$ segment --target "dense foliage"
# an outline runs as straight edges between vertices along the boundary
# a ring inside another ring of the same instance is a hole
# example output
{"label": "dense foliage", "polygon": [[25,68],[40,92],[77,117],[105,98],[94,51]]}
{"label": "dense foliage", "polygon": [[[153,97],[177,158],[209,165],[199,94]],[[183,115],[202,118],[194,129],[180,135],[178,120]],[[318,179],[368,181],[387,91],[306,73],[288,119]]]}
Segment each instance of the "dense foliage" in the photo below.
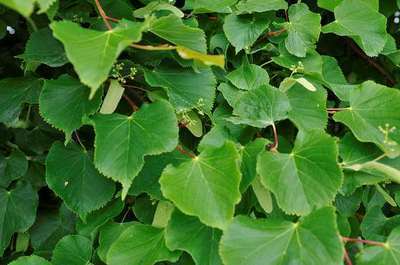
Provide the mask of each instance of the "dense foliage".
{"label": "dense foliage", "polygon": [[0,263],[15,265],[150,265],[154,264],[205,265],[400,265],[400,51],[396,48],[399,41],[400,0],[183,0],[0,0]]}

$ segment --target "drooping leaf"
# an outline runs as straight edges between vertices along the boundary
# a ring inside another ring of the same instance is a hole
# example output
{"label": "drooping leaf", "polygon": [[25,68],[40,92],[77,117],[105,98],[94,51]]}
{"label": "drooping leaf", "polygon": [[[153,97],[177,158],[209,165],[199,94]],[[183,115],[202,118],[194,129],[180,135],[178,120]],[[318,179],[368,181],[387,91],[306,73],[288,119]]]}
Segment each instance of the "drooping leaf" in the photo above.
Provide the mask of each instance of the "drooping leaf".
{"label": "drooping leaf", "polygon": [[188,215],[197,216],[204,223],[213,227],[224,228],[233,216],[235,204],[239,202],[240,198],[239,186],[241,177],[238,164],[239,155],[233,143],[227,141],[225,145],[219,148],[206,148],[197,156],[190,161],[184,162],[177,166],[169,165],[165,168],[160,179],[161,189],[164,196],[172,201],[179,210]]}
{"label": "drooping leaf", "polygon": [[113,182],[100,174],[94,166],[91,158],[88,153],[77,146],[72,144],[66,147],[61,142],[56,142],[50,150],[46,160],[46,181],[50,189],[60,196],[68,207],[81,216],[85,216],[86,214],[102,207],[111,199],[115,191],[115,186]]}
{"label": "drooping leaf", "polygon": [[250,90],[255,89],[261,86],[269,83],[269,76],[266,70],[259,66],[253,64],[249,64],[247,60],[240,66],[240,67],[229,73],[226,77],[233,85],[240,89],[246,90]]}
{"label": "drooping leaf", "polygon": [[16,232],[25,232],[34,223],[36,216],[36,209],[38,205],[38,196],[30,184],[23,182],[18,182],[16,187],[11,190],[7,190],[0,188],[0,253],[1,256],[8,245],[12,236]]}
{"label": "drooping leaf", "polygon": [[116,241],[111,246],[107,255],[107,261],[109,265],[151,265],[161,261],[169,261],[173,262],[178,260],[180,253],[179,251],[171,251],[165,246],[164,229],[153,227],[149,225],[138,224],[134,224],[123,231]]}
{"label": "drooping leaf", "polygon": [[50,262],[41,257],[34,255],[30,256],[23,256],[14,261],[8,264],[11,265],[52,265]]}
{"label": "drooping leaf", "polygon": [[175,15],[169,15],[158,19],[151,23],[150,30],[154,34],[171,42],[174,44],[185,47],[198,52],[202,53],[206,53],[207,50],[206,45],[205,35],[203,30],[185,25],[180,18]]}
{"label": "drooping leaf", "polygon": [[133,42],[138,42],[141,38],[141,33],[143,29],[143,24],[126,20],[121,20],[116,28],[106,31],[99,31],[83,28],[77,24],[69,21],[54,22],[49,25],[53,31],[54,36],[64,44],[66,54],[69,60],[73,65],[75,70],[79,76],[82,83],[90,87],[91,89],[90,97],[92,98],[100,86],[107,78],[113,64],[121,52]]}
{"label": "drooping leaf", "polygon": [[205,69],[197,73],[189,69],[179,69],[168,67],[170,68],[160,68],[152,71],[148,70],[145,70],[145,79],[148,84],[154,87],[161,87],[165,89],[173,106],[176,108],[177,112],[181,112],[195,108],[206,112],[210,112],[214,102],[216,81],[214,76],[211,70]]}
{"label": "drooping leaf", "polygon": [[23,59],[27,64],[37,63],[35,64],[45,64],[51,67],[60,67],[68,62],[64,49],[61,43],[52,36],[52,31],[48,28],[44,28],[32,33],[29,39],[26,44],[24,53],[16,57]]}
{"label": "drooping leaf", "polygon": [[255,195],[256,196],[259,203],[263,210],[267,213],[271,213],[273,209],[273,205],[271,193],[266,187],[262,185],[259,175],[253,181],[251,185]]}
{"label": "drooping leaf", "polygon": [[68,235],[60,240],[55,247],[52,258],[52,263],[55,265],[63,265],[67,264],[72,265],[90,265],[92,254],[92,242],[85,237],[78,235]]}
{"label": "drooping leaf", "polygon": [[335,213],[333,208],[328,207],[317,210],[302,218],[296,223],[280,220],[256,220],[243,216],[237,216],[224,233],[221,240],[220,247],[220,252],[225,265],[260,265],[267,264],[271,265],[286,264],[311,265],[328,264],[341,264],[343,255],[343,246],[337,229]]}
{"label": "drooping leaf", "polygon": [[129,116],[114,113],[109,115],[97,114],[93,119],[96,136],[95,141],[95,154],[94,158],[95,164],[101,173],[110,178],[121,183],[123,187],[122,197],[125,197],[130,187],[133,180],[142,168],[144,161],[144,156],[149,155],[155,155],[171,151],[176,147],[178,140],[178,130],[176,117],[173,109],[171,105],[165,101],[160,101],[150,104],[145,104],[136,112]]}
{"label": "drooping leaf", "polygon": [[226,36],[229,41],[235,48],[236,54],[243,49],[249,49],[253,44],[261,35],[268,27],[270,23],[269,17],[264,14],[247,15],[243,15],[239,16],[234,14],[229,14],[231,15],[226,16],[224,22],[223,29]]}
{"label": "drooping leaf", "polygon": [[400,154],[400,120],[398,114],[400,110],[400,92],[394,89],[377,84],[372,81],[367,81],[351,91],[350,96],[350,106],[344,110],[337,113],[334,116],[335,121],[343,123],[350,128],[357,139],[363,142],[370,142],[374,143],[390,156],[394,157]]}
{"label": "drooping leaf", "polygon": [[364,51],[369,56],[377,56],[383,49],[387,40],[386,23],[386,17],[373,8],[367,2],[369,1],[355,0],[344,0],[334,9],[335,17],[335,21],[323,27],[321,32],[328,33],[333,33],[342,36],[347,36],[352,38]]}
{"label": "drooping leaf", "polygon": [[261,128],[267,127],[275,122],[286,118],[291,107],[287,96],[282,92],[270,85],[264,85],[255,89],[245,92],[234,106],[233,114],[234,116],[229,120],[238,124],[245,124]]}
{"label": "drooping leaf", "polygon": [[224,55],[210,55],[198,52],[187,48],[182,46],[178,46],[177,45],[176,50],[180,57],[184,59],[192,59],[196,61],[198,61],[204,64],[204,65],[211,66],[213,65],[218,66],[223,69],[224,69],[225,64],[225,60]]}
{"label": "drooping leaf", "polygon": [[102,114],[109,114],[113,113],[116,109],[118,105],[118,104],[122,97],[124,92],[124,87],[121,86],[118,81],[114,79],[110,81],[110,85],[108,89],[107,93],[103,101],[101,108],[99,112]]}
{"label": "drooping leaf", "polygon": [[181,250],[186,251],[191,254],[197,265],[222,265],[222,263],[218,251],[218,246],[221,235],[219,230],[208,227],[200,222],[197,218],[185,215],[179,211],[175,210],[172,215],[167,227],[166,226],[165,234],[166,244],[169,249],[174,250]]}
{"label": "drooping leaf", "polygon": [[291,153],[287,154],[266,151],[259,156],[257,167],[257,172],[261,177],[261,181],[267,188],[273,192],[279,205],[286,213],[303,215],[311,212],[314,208],[328,205],[332,202],[342,183],[342,173],[337,163],[338,150],[334,139],[323,132],[318,130],[306,132],[300,131],[295,141],[295,145]]}
{"label": "drooping leaf", "polygon": [[285,41],[285,45],[288,51],[292,54],[298,57],[305,57],[307,50],[314,47],[319,37],[321,29],[321,23],[320,25],[321,18],[319,14],[311,12],[306,4],[302,3],[298,3],[300,4],[291,5],[288,10],[289,22],[286,26],[286,30],[288,31],[288,36]]}
{"label": "drooping leaf", "polygon": [[0,122],[10,122],[14,120],[18,117],[22,107],[22,103],[37,104],[38,97],[42,83],[40,79],[33,78],[27,77],[21,78],[8,78],[0,80]]}
{"label": "drooping leaf", "polygon": [[66,142],[69,142],[72,132],[82,126],[83,122],[83,118],[95,113],[98,109],[101,103],[102,93],[97,92],[93,99],[89,100],[90,89],[75,79],[67,75],[64,75],[55,80],[46,80],[43,87],[39,100],[40,112],[43,118],[49,123],[58,129],[62,130],[66,136]]}
{"label": "drooping leaf", "polygon": [[236,7],[236,11],[238,14],[255,13],[260,13],[274,10],[287,9],[288,5],[286,1],[282,0],[271,0],[267,1],[261,0],[242,0],[237,3]]}

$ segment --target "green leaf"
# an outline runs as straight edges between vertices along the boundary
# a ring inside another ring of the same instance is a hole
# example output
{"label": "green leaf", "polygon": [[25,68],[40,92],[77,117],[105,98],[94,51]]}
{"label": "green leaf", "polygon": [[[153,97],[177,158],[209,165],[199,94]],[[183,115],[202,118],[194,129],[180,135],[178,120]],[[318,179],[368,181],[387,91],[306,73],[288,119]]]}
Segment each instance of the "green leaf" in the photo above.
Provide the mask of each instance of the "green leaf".
{"label": "green leaf", "polygon": [[203,30],[185,25],[180,18],[175,15],[168,15],[160,18],[151,23],[149,30],[156,35],[174,44],[185,47],[198,52],[202,53],[206,53],[207,50],[205,36]]}
{"label": "green leaf", "polygon": [[91,264],[90,262],[92,255],[92,242],[85,237],[78,235],[68,235],[60,240],[55,247],[52,258],[52,263],[55,265],[66,265],[64,264],[73,265],[87,265]]}
{"label": "green leaf", "polygon": [[75,145],[70,145],[66,147],[61,142],[56,142],[50,150],[46,160],[46,181],[50,189],[54,191],[59,197],[61,197],[67,206],[82,217],[88,213],[100,208],[110,201],[115,191],[115,186],[113,182],[100,174],[94,166],[91,159],[86,151]]}
{"label": "green leaf", "polygon": [[175,251],[173,252],[168,249],[165,244],[164,233],[164,229],[153,227],[149,225],[138,224],[134,224],[123,231],[116,241],[111,246],[107,255],[107,261],[109,265],[151,265],[161,261],[168,261],[173,262],[177,261],[180,255],[180,251]]}
{"label": "green leaf", "polygon": [[253,180],[252,184],[252,188],[257,199],[259,203],[263,210],[267,213],[271,213],[273,209],[273,203],[272,199],[271,192],[262,185],[261,181],[259,176]]}
{"label": "green leaf", "polygon": [[226,16],[224,21],[223,28],[225,34],[230,43],[234,46],[237,53],[243,49],[249,49],[254,43],[268,27],[270,23],[269,17],[264,14],[246,15],[238,16],[234,14],[229,14],[231,15]]}
{"label": "green leaf", "polygon": [[289,21],[286,25],[286,29],[288,32],[288,36],[285,41],[285,46],[290,53],[298,57],[305,57],[307,50],[315,47],[315,43],[318,41],[321,29],[321,23],[320,25],[321,17],[319,14],[311,12],[306,4],[302,3],[298,3],[300,4],[291,5],[288,11]]}
{"label": "green leaf", "polygon": [[400,152],[400,120],[397,113],[400,113],[400,91],[377,84],[372,81],[366,81],[350,92],[350,107],[344,110],[339,112],[334,115],[334,120],[343,123],[349,127],[358,140],[364,142],[371,142],[376,144],[386,153],[391,157],[399,156]]}
{"label": "green leaf", "polygon": [[171,104],[175,107],[177,112],[183,112],[194,108],[205,111],[208,114],[211,110],[214,102],[216,82],[214,75],[210,69],[205,69],[197,73],[190,69],[160,67],[151,71],[146,69],[144,73],[146,81],[150,86],[157,87],[161,87],[165,89],[169,97]]}
{"label": "green leaf", "polygon": [[325,89],[319,86],[315,92],[310,91],[303,86],[299,84],[295,84],[286,92],[291,108],[288,114],[289,119],[295,124],[298,129],[303,131],[315,129],[320,129],[322,130],[326,128],[328,120],[328,116],[326,110],[326,106],[327,94]]}
{"label": "green leaf", "polygon": [[320,8],[323,8],[333,12],[336,6],[337,6],[344,0],[318,0],[317,3]]}
{"label": "green leaf", "polygon": [[43,28],[31,34],[29,39],[26,44],[24,53],[16,57],[23,59],[27,64],[45,64],[51,67],[59,67],[69,62],[68,61],[64,49],[61,43],[52,36],[52,31],[48,28]]}
{"label": "green leaf", "polygon": [[107,263],[107,255],[110,248],[114,241],[116,241],[118,238],[122,233],[124,231],[133,224],[132,222],[120,223],[116,223],[112,222],[103,226],[100,231],[99,238],[99,246],[97,250],[97,253],[100,258],[103,262]]}
{"label": "green leaf", "polygon": [[107,93],[103,101],[101,108],[99,112],[102,114],[109,114],[113,113],[116,109],[123,95],[124,91],[124,87],[121,86],[118,81],[114,79],[110,81],[110,85],[108,89]]}
{"label": "green leaf", "polygon": [[24,176],[28,169],[28,163],[27,159],[25,155],[22,151],[15,149],[9,156],[5,158],[0,154],[0,187],[7,188],[11,182]]}
{"label": "green leaf", "polygon": [[30,184],[23,182],[18,182],[16,187],[11,190],[6,190],[0,187],[0,210],[0,255],[2,256],[3,252],[10,242],[12,235],[16,232],[24,232],[33,225],[36,217],[36,209],[38,205],[38,196]]}
{"label": "green leaf", "polygon": [[123,187],[122,196],[124,198],[128,191],[133,180],[143,167],[144,160],[144,156],[149,155],[154,155],[172,151],[176,146],[178,142],[178,130],[176,117],[173,109],[171,105],[163,100],[155,103],[142,105],[140,110],[129,116],[118,114],[111,114],[107,115],[97,114],[93,119],[96,137],[95,138],[95,164],[101,173],[110,178],[121,183]]}
{"label": "green leaf", "polygon": [[149,156],[145,157],[145,163],[143,167],[138,176],[134,179],[133,183],[129,192],[130,195],[138,195],[144,192],[148,194],[152,197],[158,199],[162,198],[160,187],[158,180],[161,175],[164,168],[169,164],[177,165],[182,162],[190,159],[189,157],[184,155],[175,149],[173,152],[163,154],[154,156]]}
{"label": "green leaf", "polygon": [[180,250],[187,251],[193,258],[197,265],[222,265],[222,263],[218,253],[218,246],[221,235],[219,230],[208,227],[200,222],[197,218],[185,215],[179,211],[175,210],[172,215],[165,232],[165,238],[167,247],[172,250]]}
{"label": "green leaf", "polygon": [[369,143],[364,143],[360,142],[350,133],[346,133],[341,139],[339,145],[339,152],[342,159],[342,164],[346,166],[356,164],[361,164],[373,160],[383,153],[373,144]]}
{"label": "green leaf", "polygon": [[56,128],[62,130],[66,136],[66,143],[70,140],[72,132],[83,125],[83,119],[96,112],[101,104],[102,90],[97,93],[93,99],[89,100],[90,89],[75,79],[67,75],[63,75],[55,80],[46,80],[39,98],[40,113],[45,120]]}
{"label": "green leaf", "polygon": [[140,41],[143,28],[143,24],[126,20],[121,20],[117,26],[113,30],[103,31],[99,31],[83,28],[77,24],[69,21],[52,22],[49,27],[53,30],[54,36],[64,44],[66,54],[69,60],[73,65],[82,83],[90,87],[91,89],[90,97],[92,98],[100,86],[107,78],[112,66],[122,51],[132,43]]}
{"label": "green leaf", "polygon": [[29,17],[33,11],[36,0],[0,0],[0,4],[7,6],[7,7],[16,11],[26,17]]}
{"label": "green leaf", "polygon": [[300,131],[296,139],[294,148],[291,153],[287,154],[272,152],[265,152],[260,154],[257,165],[257,172],[261,176],[261,180],[265,187],[273,192],[279,205],[286,213],[302,215],[310,213],[314,208],[329,205],[333,200],[342,182],[342,173],[337,163],[338,150],[334,139],[323,132],[314,130],[315,131],[304,132]]}
{"label": "green leaf", "polygon": [[236,6],[236,11],[238,14],[255,13],[260,13],[270,11],[283,9],[287,9],[288,5],[286,1],[282,0],[271,0],[267,1],[261,0],[243,0],[238,2]]}
{"label": "green leaf", "polygon": [[259,153],[263,151],[267,146],[268,143],[270,143],[267,139],[261,138],[256,138],[255,140],[245,145],[242,149],[242,158],[241,165],[242,179],[240,185],[240,189],[243,193],[255,179],[257,175],[256,168],[257,160]]}
{"label": "green leaf", "polygon": [[37,104],[37,99],[40,92],[41,87],[42,83],[40,79],[33,78],[27,77],[22,77],[20,78],[8,78],[0,80],[0,122],[4,122],[4,123],[13,121],[18,118],[23,103]]}
{"label": "green leaf", "polygon": [[52,265],[50,262],[41,257],[34,255],[30,256],[25,256],[21,257],[14,261],[8,264],[11,265]]}
{"label": "green leaf", "polygon": [[328,33],[333,33],[340,36],[349,36],[361,47],[368,56],[377,56],[384,48],[388,35],[386,31],[386,17],[375,10],[366,1],[358,0],[344,0],[334,9],[335,17],[335,21],[323,27],[321,32]]}
{"label": "green leaf", "polygon": [[93,239],[95,238],[99,228],[104,225],[109,221],[120,214],[124,208],[124,204],[120,198],[119,198],[110,202],[102,208],[91,213],[86,217],[84,222],[79,219],[76,225],[76,229],[79,234]]}
{"label": "green leaf", "polygon": [[160,11],[167,11],[171,13],[180,18],[184,17],[184,13],[178,8],[168,3],[158,2],[150,2],[144,7],[136,9],[133,11],[133,15],[138,18],[145,18],[145,17],[150,15],[153,13]]}
{"label": "green leaf", "polygon": [[152,223],[152,226],[160,228],[165,228],[167,225],[174,209],[174,205],[171,203],[167,201],[159,201],[157,205],[156,211],[155,211]]}
{"label": "green leaf", "polygon": [[338,231],[336,223],[336,217],[333,208],[328,207],[317,210],[302,218],[296,223],[280,220],[267,219],[256,220],[243,216],[237,216],[224,233],[220,245],[220,252],[225,265],[258,265],[267,264],[271,265],[288,264],[308,265],[329,264],[342,264],[343,250],[343,246]]}
{"label": "green leaf", "polygon": [[240,198],[239,185],[241,177],[238,164],[239,156],[234,144],[226,141],[225,145],[219,148],[205,148],[201,153],[190,161],[184,162],[177,166],[169,165],[165,168],[163,173],[160,179],[161,189],[164,196],[172,201],[179,210],[188,215],[197,216],[203,223],[213,227],[224,228],[232,218],[234,213],[234,206],[239,202]]}
{"label": "green leaf", "polygon": [[193,12],[196,13],[211,13],[215,12],[220,13],[231,13],[231,9],[230,6],[231,6],[237,2],[237,0],[221,0],[217,1],[211,0],[186,0],[185,3],[185,9],[194,9]]}
{"label": "green leaf", "polygon": [[282,120],[287,118],[288,113],[291,109],[289,101],[286,95],[271,85],[264,85],[255,89],[245,92],[240,98],[234,106],[233,114],[234,116],[229,120],[237,124],[245,124],[256,127],[264,128],[272,124],[277,121]]}
{"label": "green leaf", "polygon": [[382,243],[382,246],[372,246],[364,248],[357,257],[357,264],[362,265],[385,265],[389,264],[398,265],[400,264],[400,233],[400,227],[396,227],[391,233],[385,243]]}
{"label": "green leaf", "polygon": [[229,73],[226,77],[233,85],[240,89],[246,90],[250,90],[255,89],[261,86],[269,83],[269,76],[266,70],[259,66],[254,64],[250,64],[246,59],[240,67]]}

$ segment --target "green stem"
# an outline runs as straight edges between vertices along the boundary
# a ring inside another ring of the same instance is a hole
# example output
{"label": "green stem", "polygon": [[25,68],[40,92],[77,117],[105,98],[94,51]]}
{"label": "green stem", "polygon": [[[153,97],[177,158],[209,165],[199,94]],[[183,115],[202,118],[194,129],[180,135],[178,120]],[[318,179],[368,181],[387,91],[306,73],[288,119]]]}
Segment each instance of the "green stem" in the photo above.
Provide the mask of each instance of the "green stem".
{"label": "green stem", "polygon": [[38,29],[35,23],[31,17],[27,17],[26,19],[31,26],[33,30],[33,31],[37,31]]}

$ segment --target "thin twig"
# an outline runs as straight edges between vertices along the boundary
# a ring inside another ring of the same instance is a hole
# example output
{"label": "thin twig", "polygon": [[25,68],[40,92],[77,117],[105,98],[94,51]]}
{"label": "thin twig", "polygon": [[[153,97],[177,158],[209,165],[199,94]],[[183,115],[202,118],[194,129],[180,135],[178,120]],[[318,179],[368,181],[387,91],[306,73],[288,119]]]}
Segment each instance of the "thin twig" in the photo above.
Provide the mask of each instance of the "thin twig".
{"label": "thin twig", "polygon": [[149,91],[141,87],[134,85],[129,85],[123,84],[123,88],[124,87],[131,89],[136,89],[140,90],[144,92],[145,92]]}
{"label": "thin twig", "polygon": [[346,265],[353,265],[349,255],[345,247],[344,249],[344,259],[346,263]]}
{"label": "thin twig", "polygon": [[347,42],[350,48],[358,55],[365,60],[380,73],[384,76],[389,85],[393,86],[396,84],[396,80],[388,73],[386,69],[385,69],[374,60],[367,55],[356,45],[355,45],[353,41],[349,40],[347,40]]}
{"label": "thin twig", "polygon": [[85,152],[86,150],[86,149],[81,140],[79,135],[77,131],[74,132],[75,136],[75,137],[80,146],[82,147]]}
{"label": "thin twig", "polygon": [[133,111],[134,112],[138,110],[139,109],[137,105],[125,94],[123,94],[124,99],[126,100],[131,107]]}
{"label": "thin twig", "polygon": [[180,152],[180,153],[189,157],[193,159],[197,158],[196,157],[195,155],[185,150],[181,145],[177,145],[176,150]]}
{"label": "thin twig", "polygon": [[287,29],[283,28],[277,31],[273,31],[267,32],[266,36],[267,35],[269,37],[273,37],[278,36],[287,31],[285,30]]}
{"label": "thin twig", "polygon": [[108,29],[108,30],[112,30],[112,27],[107,18],[108,18],[108,17],[102,7],[99,1],[100,0],[95,0],[95,3],[100,15],[102,18],[105,24]]}
{"label": "thin twig", "polygon": [[279,141],[276,127],[274,123],[272,123],[272,127],[274,136],[274,143],[269,147],[271,152],[276,152],[279,144]]}
{"label": "thin twig", "polygon": [[348,242],[365,243],[363,244],[378,246],[385,247],[385,243],[376,241],[360,239],[358,238],[354,238],[342,237],[342,239],[344,242]]}

